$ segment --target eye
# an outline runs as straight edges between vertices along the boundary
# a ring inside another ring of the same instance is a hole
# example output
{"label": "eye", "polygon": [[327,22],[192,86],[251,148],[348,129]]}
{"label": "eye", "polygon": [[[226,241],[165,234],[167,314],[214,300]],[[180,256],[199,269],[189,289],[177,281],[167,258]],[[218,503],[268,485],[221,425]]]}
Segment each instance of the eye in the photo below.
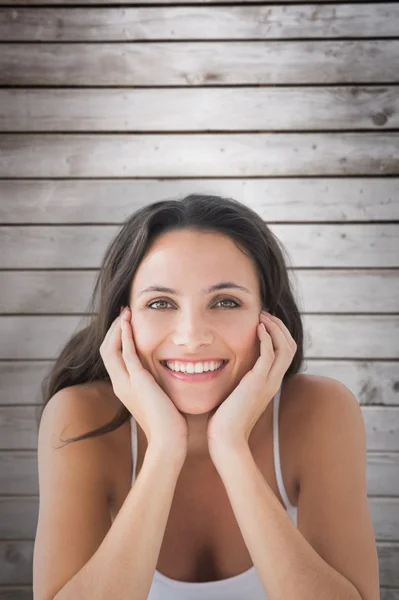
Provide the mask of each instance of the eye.
{"label": "eye", "polygon": [[[152,308],[152,306],[156,304],[163,303],[169,304],[166,300],[162,299],[164,300],[157,300],[152,302],[147,305],[148,308]],[[164,307],[162,307],[158,309],[152,309],[155,310],[162,310],[166,308]]]}
{"label": "eye", "polygon": [[234,306],[228,306],[224,308],[237,308],[241,305],[234,300],[229,298],[225,298],[225,299],[220,300],[215,304],[219,304],[221,302],[230,302],[234,304]]}
{"label": "eye", "polygon": [[[228,302],[232,303],[233,305],[221,307],[224,309],[234,308],[238,308],[240,305],[238,302],[230,298],[225,298],[216,302],[216,304],[218,304]],[[158,305],[161,303],[170,304],[167,300],[163,299],[162,299],[151,302],[147,306],[147,307],[152,309],[153,310],[165,310],[167,306],[162,306],[154,309],[154,305]]]}

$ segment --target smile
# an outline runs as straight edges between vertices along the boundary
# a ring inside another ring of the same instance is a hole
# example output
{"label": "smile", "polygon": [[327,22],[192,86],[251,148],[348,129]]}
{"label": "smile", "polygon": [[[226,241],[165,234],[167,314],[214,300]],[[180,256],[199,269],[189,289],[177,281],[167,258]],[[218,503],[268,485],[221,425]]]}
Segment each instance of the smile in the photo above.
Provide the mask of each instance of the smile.
{"label": "smile", "polygon": [[192,381],[207,381],[215,378],[219,376],[223,371],[229,361],[224,360],[219,368],[213,371],[209,370],[201,373],[190,373],[179,371],[174,371],[167,366],[164,361],[159,362],[165,369],[169,374],[169,375],[173,377],[187,382]]}

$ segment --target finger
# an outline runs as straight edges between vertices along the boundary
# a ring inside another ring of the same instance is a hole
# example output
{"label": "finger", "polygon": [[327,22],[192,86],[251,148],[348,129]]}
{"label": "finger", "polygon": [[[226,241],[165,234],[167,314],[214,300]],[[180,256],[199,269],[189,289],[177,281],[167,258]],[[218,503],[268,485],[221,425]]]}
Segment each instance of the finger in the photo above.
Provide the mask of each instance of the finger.
{"label": "finger", "polygon": [[266,375],[267,376],[272,365],[275,359],[274,350],[271,335],[264,329],[262,324],[258,324],[258,333],[260,340],[260,355],[258,359],[253,368],[253,372],[259,373],[262,377]]}
{"label": "finger", "polygon": [[122,319],[118,317],[118,318],[115,322],[115,327],[109,330],[110,335],[103,353],[104,360],[112,381],[115,382],[129,376],[129,373],[122,355]]}
{"label": "finger", "polygon": [[[120,328],[120,322],[122,315],[120,314],[112,323],[107,332],[105,336],[101,345],[101,347],[102,351],[106,351],[108,344],[109,341],[115,331],[118,327],[119,326]],[[123,306],[120,310],[122,311]]]}
{"label": "finger", "polygon": [[137,354],[136,348],[133,337],[133,333],[131,324],[130,319],[130,312],[127,313],[126,318],[122,319],[122,356],[129,374],[132,375],[135,371],[143,369],[142,364]]}
{"label": "finger", "polygon": [[273,360],[271,365],[267,364],[266,366],[267,370],[267,379],[271,382],[276,382],[280,381],[292,360],[292,353],[291,348],[287,345],[287,341],[282,331],[277,324],[271,321],[267,321],[259,326],[261,331],[264,324],[268,332],[263,334],[271,337],[273,344],[273,351],[272,356]]}
{"label": "finger", "polygon": [[260,347],[260,353],[261,357],[265,357],[265,358],[270,356],[270,351],[274,352],[273,351],[273,341],[271,336],[269,332],[264,328],[261,322],[258,326],[258,333],[261,342]]}
{"label": "finger", "polygon": [[276,353],[279,352],[283,352],[287,353],[287,350],[291,350],[291,347],[288,342],[287,339],[282,330],[277,323],[271,320],[264,319],[264,323],[267,331],[271,336],[274,348]]}
{"label": "finger", "polygon": [[262,322],[266,323],[267,324],[268,323],[267,318],[268,316],[270,320],[269,322],[273,323],[278,326],[284,335],[288,344],[290,348],[294,349],[296,347],[296,343],[292,336],[290,332],[282,320],[273,315],[264,315],[262,312],[262,318],[263,316]]}

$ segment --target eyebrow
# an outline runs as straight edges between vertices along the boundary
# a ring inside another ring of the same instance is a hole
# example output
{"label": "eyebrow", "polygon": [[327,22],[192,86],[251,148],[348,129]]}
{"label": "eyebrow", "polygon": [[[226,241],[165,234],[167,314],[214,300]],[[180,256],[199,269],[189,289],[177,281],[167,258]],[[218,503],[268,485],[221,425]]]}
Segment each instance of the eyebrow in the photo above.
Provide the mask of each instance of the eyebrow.
{"label": "eyebrow", "polygon": [[[220,282],[202,290],[203,293],[208,294],[212,293],[219,290],[226,289],[238,289],[247,293],[252,294],[250,290],[243,286],[235,283],[227,281],[228,282]],[[159,292],[172,294],[182,296],[182,292],[168,287],[157,285],[153,285],[142,290],[138,295],[138,297],[148,292]]]}

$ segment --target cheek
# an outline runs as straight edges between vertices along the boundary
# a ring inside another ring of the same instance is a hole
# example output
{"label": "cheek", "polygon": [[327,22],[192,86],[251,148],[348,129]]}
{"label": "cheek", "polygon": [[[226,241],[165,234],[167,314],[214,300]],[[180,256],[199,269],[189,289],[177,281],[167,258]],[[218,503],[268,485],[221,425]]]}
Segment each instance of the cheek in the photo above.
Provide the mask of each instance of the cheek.
{"label": "cheek", "polygon": [[250,359],[258,352],[259,344],[255,326],[251,320],[251,323],[244,324],[240,324],[233,328],[230,328],[229,334],[230,346],[238,357],[246,356]]}
{"label": "cheek", "polygon": [[159,329],[156,328],[146,320],[140,318],[133,318],[131,324],[132,324],[133,338],[135,343],[137,354],[145,356],[151,354],[159,342]]}

